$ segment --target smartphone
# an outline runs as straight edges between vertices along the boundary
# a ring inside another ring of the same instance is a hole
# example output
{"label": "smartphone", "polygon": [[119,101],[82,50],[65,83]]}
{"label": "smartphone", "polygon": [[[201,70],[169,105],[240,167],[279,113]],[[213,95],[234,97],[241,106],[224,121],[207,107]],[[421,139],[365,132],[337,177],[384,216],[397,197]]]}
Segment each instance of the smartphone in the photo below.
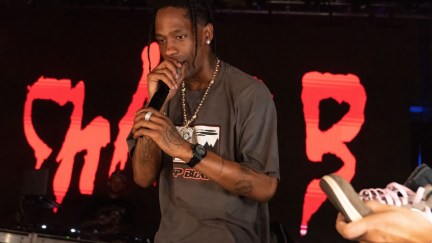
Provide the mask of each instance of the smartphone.
{"label": "smartphone", "polygon": [[372,213],[371,209],[367,207],[350,183],[340,176],[333,174],[323,176],[320,180],[319,185],[331,203],[335,206],[337,210],[343,214],[348,222],[352,222],[361,219],[365,216]]}

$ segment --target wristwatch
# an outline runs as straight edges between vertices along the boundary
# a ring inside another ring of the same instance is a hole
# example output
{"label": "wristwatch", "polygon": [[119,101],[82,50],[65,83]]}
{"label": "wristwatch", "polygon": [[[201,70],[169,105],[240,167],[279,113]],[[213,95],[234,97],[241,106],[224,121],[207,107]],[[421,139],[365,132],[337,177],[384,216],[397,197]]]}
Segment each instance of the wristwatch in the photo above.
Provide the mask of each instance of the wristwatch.
{"label": "wristwatch", "polygon": [[202,159],[204,159],[207,154],[207,150],[202,145],[198,144],[194,144],[193,143],[192,148],[193,155],[191,159],[187,164],[189,167],[193,167],[199,163]]}

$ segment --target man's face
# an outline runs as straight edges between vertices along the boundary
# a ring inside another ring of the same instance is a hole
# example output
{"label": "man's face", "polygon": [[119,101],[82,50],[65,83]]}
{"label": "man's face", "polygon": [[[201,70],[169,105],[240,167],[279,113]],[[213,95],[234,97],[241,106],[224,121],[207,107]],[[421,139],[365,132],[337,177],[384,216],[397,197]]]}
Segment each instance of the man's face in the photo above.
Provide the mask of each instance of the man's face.
{"label": "man's face", "polygon": [[197,56],[195,62],[195,69],[192,64],[195,53],[195,34],[193,33],[192,22],[189,18],[187,10],[182,8],[167,7],[158,10],[155,20],[155,31],[156,39],[158,42],[163,59],[168,60],[177,61],[187,65],[186,74],[186,78],[195,75],[199,69],[206,53],[202,51],[202,47],[205,40],[203,37],[203,26],[199,24],[197,28],[198,40]]}

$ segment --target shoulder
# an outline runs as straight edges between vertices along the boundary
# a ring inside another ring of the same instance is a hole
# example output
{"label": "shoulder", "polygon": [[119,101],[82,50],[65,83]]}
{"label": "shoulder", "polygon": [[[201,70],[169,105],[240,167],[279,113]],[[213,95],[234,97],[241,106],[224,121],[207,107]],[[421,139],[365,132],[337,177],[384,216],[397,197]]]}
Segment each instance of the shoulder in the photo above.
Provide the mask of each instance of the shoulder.
{"label": "shoulder", "polygon": [[241,70],[234,66],[233,66],[226,62],[222,62],[223,74],[222,78],[226,86],[231,90],[238,95],[258,95],[271,96],[270,92],[267,87],[262,81],[255,77]]}

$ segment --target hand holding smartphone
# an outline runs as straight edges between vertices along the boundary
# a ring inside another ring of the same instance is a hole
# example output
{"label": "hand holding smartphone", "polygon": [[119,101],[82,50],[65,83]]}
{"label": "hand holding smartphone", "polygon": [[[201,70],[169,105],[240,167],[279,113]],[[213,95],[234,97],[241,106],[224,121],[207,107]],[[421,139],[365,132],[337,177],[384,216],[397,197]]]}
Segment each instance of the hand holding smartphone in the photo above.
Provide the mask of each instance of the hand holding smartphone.
{"label": "hand holding smartphone", "polygon": [[365,216],[372,213],[371,209],[367,207],[363,201],[360,198],[358,194],[354,189],[351,184],[341,177],[335,174],[329,174],[322,177],[319,184],[324,193],[326,194],[329,200],[336,208],[340,212],[344,215],[348,222],[356,221],[361,219]]}

